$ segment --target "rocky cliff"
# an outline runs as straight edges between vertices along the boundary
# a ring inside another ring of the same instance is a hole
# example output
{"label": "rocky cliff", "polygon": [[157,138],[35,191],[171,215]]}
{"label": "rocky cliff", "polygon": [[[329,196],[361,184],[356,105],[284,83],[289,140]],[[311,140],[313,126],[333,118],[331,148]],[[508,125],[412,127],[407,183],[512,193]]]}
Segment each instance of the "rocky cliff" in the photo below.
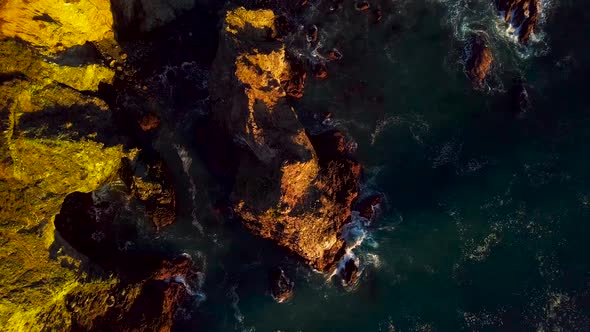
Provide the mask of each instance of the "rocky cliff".
{"label": "rocky cliff", "polygon": [[344,243],[340,236],[341,228],[350,218],[350,206],[357,194],[360,166],[347,155],[343,135],[333,134],[309,137],[289,102],[284,88],[294,76],[293,63],[288,62],[284,45],[277,39],[274,13],[269,10],[249,10],[238,8],[227,12],[221,33],[219,49],[213,66],[210,90],[214,102],[212,127],[222,133],[217,140],[227,145],[219,145],[218,158],[229,160],[235,180],[231,189],[230,201],[235,212],[243,221],[245,226],[255,234],[270,239],[297,254],[318,270],[330,269],[344,252]]}
{"label": "rocky cliff", "polygon": [[[131,261],[142,261],[141,257],[127,257],[112,247],[115,243],[101,240],[99,234],[114,229],[114,219],[96,219],[103,215],[106,207],[96,206],[93,192],[118,179],[123,169],[129,168],[133,181],[126,190],[146,204],[148,212],[158,227],[174,221],[174,191],[170,189],[163,166],[155,166],[147,175],[135,172],[133,166],[141,161],[142,147],[130,144],[131,140],[118,130],[116,120],[109,106],[100,96],[103,88],[114,83],[117,72],[108,63],[113,56],[124,59],[114,37],[112,9],[108,0],[57,1],[53,0],[19,1],[5,0],[0,3],[0,198],[0,240],[0,327],[5,331],[86,330],[169,330],[172,323],[172,314],[186,292],[185,284],[174,281],[189,278],[191,266],[186,262],[169,263],[166,257],[150,253],[150,261],[139,274],[124,268]],[[146,296],[153,299],[154,308],[144,304]],[[111,265],[100,264],[108,253]],[[86,57],[87,53],[98,52],[97,56]],[[173,268],[180,264],[182,269]]]}

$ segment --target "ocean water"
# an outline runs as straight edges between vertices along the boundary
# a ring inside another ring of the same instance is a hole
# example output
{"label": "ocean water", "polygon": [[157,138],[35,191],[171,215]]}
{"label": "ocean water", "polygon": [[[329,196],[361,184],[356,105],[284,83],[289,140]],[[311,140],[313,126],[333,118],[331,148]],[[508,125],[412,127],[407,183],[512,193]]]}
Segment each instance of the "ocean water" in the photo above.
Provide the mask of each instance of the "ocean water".
{"label": "ocean water", "polygon": [[[386,198],[379,219],[357,228],[351,253],[360,261],[362,272],[358,285],[346,288],[334,277],[311,270],[286,252],[245,232],[237,221],[222,219],[207,211],[215,186],[198,156],[191,123],[207,112],[207,96],[191,101],[164,124],[157,146],[175,170],[179,192],[179,221],[160,235],[161,242],[172,250],[188,253],[202,269],[192,302],[178,314],[177,331],[590,331],[590,149],[587,144],[590,134],[587,77],[590,67],[590,4],[586,1],[555,0],[543,2],[543,16],[537,33],[528,47],[517,45],[510,28],[498,18],[491,0],[396,0],[370,2],[383,8],[383,22],[374,25],[368,13],[354,11],[352,1],[345,1],[343,11],[327,16],[315,4],[301,19],[301,24],[317,24],[320,32],[320,50],[299,49],[302,56],[319,62],[322,52],[336,46],[345,56],[341,61],[328,63],[329,80],[308,80],[304,98],[294,105],[304,123],[312,123],[315,114],[333,112],[336,126],[358,144],[357,156],[366,169],[362,192],[382,192]],[[464,43],[472,32],[485,32],[497,60],[484,89],[472,89],[462,64]],[[294,298],[278,305],[269,294],[267,274],[271,266],[282,265],[295,282]],[[526,82],[531,106],[524,112],[514,112],[510,95],[518,77]],[[200,89],[207,89],[207,63],[187,63],[183,69]]]}

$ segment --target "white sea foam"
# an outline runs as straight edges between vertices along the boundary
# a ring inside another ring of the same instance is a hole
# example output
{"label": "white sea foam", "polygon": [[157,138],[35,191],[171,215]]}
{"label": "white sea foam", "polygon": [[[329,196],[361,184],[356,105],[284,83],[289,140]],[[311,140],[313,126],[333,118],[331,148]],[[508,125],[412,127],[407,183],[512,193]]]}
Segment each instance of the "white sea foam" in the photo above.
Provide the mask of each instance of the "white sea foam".
{"label": "white sea foam", "polygon": [[201,235],[203,235],[204,231],[203,227],[198,220],[197,215],[197,208],[195,204],[197,194],[197,190],[196,185],[190,171],[192,164],[193,160],[188,150],[183,146],[178,144],[174,144],[174,147],[182,163],[183,169],[189,180],[189,192],[191,196],[192,207],[191,214],[192,219],[191,223],[197,228]]}

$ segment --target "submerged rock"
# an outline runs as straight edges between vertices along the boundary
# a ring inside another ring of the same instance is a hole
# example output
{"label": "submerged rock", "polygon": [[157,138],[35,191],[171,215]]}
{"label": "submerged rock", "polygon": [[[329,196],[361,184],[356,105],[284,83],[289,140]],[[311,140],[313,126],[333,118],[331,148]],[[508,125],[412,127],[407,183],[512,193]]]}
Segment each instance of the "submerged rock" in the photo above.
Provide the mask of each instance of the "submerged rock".
{"label": "submerged rock", "polygon": [[312,66],[312,70],[315,78],[319,80],[323,80],[327,78],[328,78],[328,74],[326,64],[322,62],[320,63],[315,64]]}
{"label": "submerged rock", "polygon": [[515,80],[513,87],[510,90],[511,106],[513,111],[516,115],[521,117],[525,115],[529,111],[531,107],[531,103],[527,84],[523,79],[519,78]]}
{"label": "submerged rock", "polygon": [[338,49],[334,48],[328,52],[327,56],[328,60],[333,61],[342,59],[343,55],[342,54]]}
{"label": "submerged rock", "polygon": [[291,298],[293,294],[294,286],[294,282],[290,280],[283,269],[279,267],[272,269],[269,274],[270,288],[271,294],[274,299],[279,303],[285,302]]}
{"label": "submerged rock", "polygon": [[[227,13],[220,39],[219,49],[213,66],[210,92],[214,101],[211,128],[225,136],[222,140],[231,143],[231,148],[210,156],[215,158],[234,160],[234,180],[229,190],[234,212],[252,233],[272,240],[302,257],[309,264],[320,270],[327,270],[336,263],[343,254],[344,243],[338,234],[350,216],[350,206],[358,191],[359,165],[338,152],[332,152],[327,146],[338,148],[330,144],[323,144],[321,139],[311,141],[293,109],[287,102],[283,79],[291,76],[284,45],[279,41],[260,37],[263,31],[274,31],[274,20],[267,19],[274,14],[266,10],[249,11],[238,9]],[[238,29],[233,22],[236,10],[244,20]],[[209,161],[209,165],[220,164]],[[252,25],[249,20],[256,20]]]}
{"label": "submerged rock", "polygon": [[491,71],[494,59],[492,52],[485,38],[481,35],[478,34],[471,37],[466,48],[467,49],[466,68],[467,74],[471,81],[474,87],[479,88],[483,87],[485,80]]}
{"label": "submerged rock", "polygon": [[541,1],[539,0],[497,0],[497,8],[504,20],[512,26],[516,30],[515,33],[520,43],[527,44],[539,21]]}

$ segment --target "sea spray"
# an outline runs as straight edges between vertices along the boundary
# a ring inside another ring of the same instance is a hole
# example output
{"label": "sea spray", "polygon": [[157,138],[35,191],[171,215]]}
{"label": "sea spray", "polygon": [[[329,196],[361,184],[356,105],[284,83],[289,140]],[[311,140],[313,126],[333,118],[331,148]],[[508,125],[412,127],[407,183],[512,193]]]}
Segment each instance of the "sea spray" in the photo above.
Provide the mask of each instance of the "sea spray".
{"label": "sea spray", "polygon": [[180,158],[182,162],[183,169],[185,173],[189,179],[189,192],[191,196],[191,201],[192,207],[191,212],[192,224],[197,228],[201,235],[203,235],[204,231],[203,227],[198,220],[197,215],[196,199],[197,194],[197,190],[196,185],[190,171],[191,166],[193,161],[190,155],[188,150],[183,146],[178,144],[174,144],[174,148],[176,149],[177,153]]}

